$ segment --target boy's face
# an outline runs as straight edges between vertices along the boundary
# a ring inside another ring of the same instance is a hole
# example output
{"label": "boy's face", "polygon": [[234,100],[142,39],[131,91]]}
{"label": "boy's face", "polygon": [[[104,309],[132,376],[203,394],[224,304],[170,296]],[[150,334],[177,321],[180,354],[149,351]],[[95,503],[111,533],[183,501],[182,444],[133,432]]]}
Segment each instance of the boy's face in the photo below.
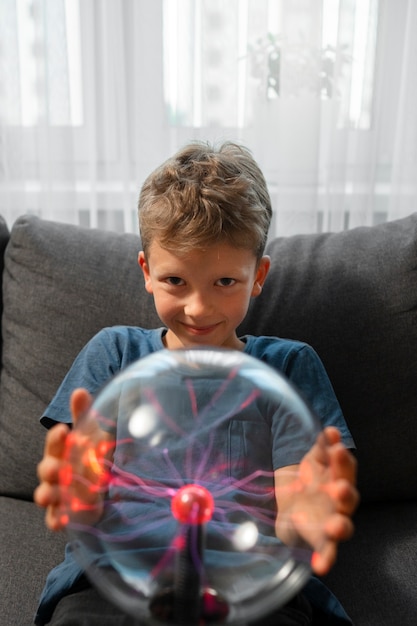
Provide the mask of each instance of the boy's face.
{"label": "boy's face", "polygon": [[180,256],[163,248],[155,240],[151,243],[147,259],[141,251],[138,260],[144,274],[146,290],[153,295],[158,316],[168,329],[165,339],[165,346],[170,349],[206,346],[242,349],[242,343],[236,335],[236,329],[245,317],[251,297],[259,295],[268,272],[270,261],[265,255],[259,263],[252,252],[223,243],[204,250],[196,250]]}

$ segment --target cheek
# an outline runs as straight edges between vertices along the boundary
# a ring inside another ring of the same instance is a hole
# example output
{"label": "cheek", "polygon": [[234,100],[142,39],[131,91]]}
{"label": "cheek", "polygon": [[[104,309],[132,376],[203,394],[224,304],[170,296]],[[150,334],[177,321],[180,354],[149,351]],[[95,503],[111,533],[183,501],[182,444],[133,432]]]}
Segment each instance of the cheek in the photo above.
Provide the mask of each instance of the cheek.
{"label": "cheek", "polygon": [[245,294],[241,294],[240,297],[229,302],[225,308],[227,312],[229,317],[232,318],[239,323],[246,315],[249,305],[251,297],[251,294],[248,290]]}
{"label": "cheek", "polygon": [[158,290],[154,290],[154,299],[155,307],[157,311],[159,316],[167,318],[174,314],[176,309],[175,305],[175,301],[169,296],[162,291]]}

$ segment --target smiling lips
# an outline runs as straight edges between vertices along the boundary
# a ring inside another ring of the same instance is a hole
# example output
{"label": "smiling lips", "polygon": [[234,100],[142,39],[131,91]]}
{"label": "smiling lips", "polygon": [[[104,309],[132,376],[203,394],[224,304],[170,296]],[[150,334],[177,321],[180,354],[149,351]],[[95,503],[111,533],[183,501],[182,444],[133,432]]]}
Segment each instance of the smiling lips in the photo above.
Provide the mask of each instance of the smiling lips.
{"label": "smiling lips", "polygon": [[183,326],[186,330],[188,332],[195,335],[205,335],[209,334],[218,327],[218,323],[207,326],[198,327],[196,326],[190,325],[186,323],[183,323]]}

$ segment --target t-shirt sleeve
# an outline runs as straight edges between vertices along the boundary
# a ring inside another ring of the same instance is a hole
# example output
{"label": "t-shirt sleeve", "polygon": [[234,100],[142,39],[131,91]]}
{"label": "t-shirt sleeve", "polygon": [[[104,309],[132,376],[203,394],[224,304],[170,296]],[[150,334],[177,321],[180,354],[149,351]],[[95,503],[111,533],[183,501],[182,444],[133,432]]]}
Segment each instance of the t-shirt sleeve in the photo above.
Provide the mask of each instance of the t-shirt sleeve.
{"label": "t-shirt sleeve", "polygon": [[287,363],[286,374],[292,383],[298,390],[313,412],[319,419],[323,427],[328,426],[335,426],[340,430],[344,444],[349,447],[355,447],[352,437],[345,420],[339,403],[328,375],[321,360],[313,348],[305,344],[291,356],[293,357]]}
{"label": "t-shirt sleeve", "polygon": [[[345,446],[351,449],[355,448],[354,442],[345,420],[340,406],[322,361],[314,350],[306,344],[300,344],[298,348],[292,351],[285,363],[284,372],[288,379],[298,392],[322,427],[335,426],[340,431],[342,440]],[[273,427],[273,461],[274,469],[299,462],[306,451],[310,448],[311,441],[305,436],[305,444],[301,433],[298,439],[301,445],[297,445],[297,438],[286,425],[276,423]]]}
{"label": "t-shirt sleeve", "polygon": [[111,336],[107,329],[103,329],[89,341],[76,358],[49,405],[41,418],[41,422],[47,429],[59,422],[70,424],[72,421],[70,411],[70,398],[73,391],[81,387],[86,389],[93,395],[97,394],[107,381],[120,370],[121,357],[116,342],[112,341]]}

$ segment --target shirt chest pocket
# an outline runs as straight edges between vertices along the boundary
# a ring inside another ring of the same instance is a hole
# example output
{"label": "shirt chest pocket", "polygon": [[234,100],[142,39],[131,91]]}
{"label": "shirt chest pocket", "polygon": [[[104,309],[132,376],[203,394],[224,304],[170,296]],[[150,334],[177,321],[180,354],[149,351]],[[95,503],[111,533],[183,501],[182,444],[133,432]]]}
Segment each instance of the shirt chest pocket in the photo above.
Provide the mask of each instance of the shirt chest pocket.
{"label": "shirt chest pocket", "polygon": [[227,452],[229,472],[229,476],[235,480],[243,481],[247,481],[248,485],[252,482],[258,482],[271,484],[273,471],[272,462],[272,441],[271,430],[265,422],[244,420],[231,419],[228,426],[227,444],[228,448]]}

